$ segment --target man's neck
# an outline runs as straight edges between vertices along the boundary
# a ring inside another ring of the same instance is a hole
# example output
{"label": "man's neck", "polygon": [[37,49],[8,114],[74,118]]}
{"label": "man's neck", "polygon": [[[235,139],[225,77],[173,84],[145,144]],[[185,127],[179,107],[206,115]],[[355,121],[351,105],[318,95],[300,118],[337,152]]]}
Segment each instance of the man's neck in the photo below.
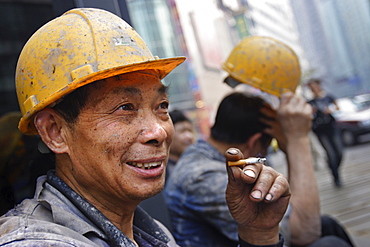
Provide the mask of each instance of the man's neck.
{"label": "man's neck", "polygon": [[238,148],[244,155],[244,157],[248,157],[252,154],[250,149],[248,149],[246,144],[234,144],[226,143],[216,140],[210,136],[207,140],[208,144],[209,143],[215,148],[222,154],[223,154],[230,148]]}
{"label": "man's neck", "polygon": [[85,186],[81,186],[75,178],[70,172],[70,171],[74,169],[67,169],[73,165],[68,155],[56,155],[56,170],[55,174],[67,185],[76,193],[87,201],[96,208],[106,217],[119,229],[128,237],[133,240],[133,232],[132,225],[134,212],[137,206],[141,202],[137,201],[138,202],[130,201],[123,202],[118,198],[114,198],[106,194],[101,192],[98,187],[94,188],[88,188]]}
{"label": "man's neck", "polygon": [[208,144],[209,143],[215,148],[222,154],[223,154],[228,150],[226,149],[230,148],[230,144],[227,144],[216,140],[210,136],[207,140]]}
{"label": "man's neck", "polygon": [[[47,176],[47,181],[58,190],[65,196],[95,224],[108,236],[108,240],[114,238],[114,241],[123,242],[125,238],[128,238],[135,243],[133,231],[133,220],[134,212],[127,214],[128,216],[115,215],[114,212],[104,210],[104,207],[100,207],[97,204],[90,201],[83,197],[74,190],[57,175],[52,171],[50,171]],[[105,220],[108,219],[109,221]]]}

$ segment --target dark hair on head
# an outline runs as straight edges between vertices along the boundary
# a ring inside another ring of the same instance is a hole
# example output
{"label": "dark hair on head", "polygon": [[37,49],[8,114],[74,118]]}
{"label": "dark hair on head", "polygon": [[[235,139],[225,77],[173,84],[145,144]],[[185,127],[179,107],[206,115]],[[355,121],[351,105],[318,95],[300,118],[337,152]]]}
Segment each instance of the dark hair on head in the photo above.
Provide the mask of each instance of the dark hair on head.
{"label": "dark hair on head", "polygon": [[61,102],[57,103],[53,108],[55,110],[65,119],[68,124],[72,127],[80,113],[81,110],[86,104],[90,88],[93,87],[98,87],[98,82],[100,81],[96,81],[79,88],[65,96],[64,97]]}
{"label": "dark hair on head", "polygon": [[[220,104],[216,115],[215,122],[211,129],[211,136],[216,140],[231,144],[241,144],[245,142],[254,134],[262,131],[267,126],[260,122],[259,118],[264,116],[260,112],[260,108],[265,105],[265,101],[259,97],[240,92],[234,92],[225,97]],[[270,143],[271,139],[269,135],[263,133],[262,140],[264,144]]]}
{"label": "dark hair on head", "polygon": [[186,117],[184,113],[182,111],[178,110],[174,110],[169,113],[169,114],[172,120],[173,124],[175,124],[179,122],[185,122],[183,121],[189,122],[191,123],[190,119]]}

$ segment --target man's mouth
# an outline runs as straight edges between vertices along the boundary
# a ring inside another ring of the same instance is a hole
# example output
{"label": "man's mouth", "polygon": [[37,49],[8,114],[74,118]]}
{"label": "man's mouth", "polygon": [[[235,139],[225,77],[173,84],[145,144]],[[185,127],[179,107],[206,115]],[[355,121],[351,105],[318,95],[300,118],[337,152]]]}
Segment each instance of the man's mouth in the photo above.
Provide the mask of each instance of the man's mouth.
{"label": "man's mouth", "polygon": [[161,162],[157,162],[143,163],[131,162],[127,162],[128,165],[143,169],[150,169],[158,167],[163,163]]}

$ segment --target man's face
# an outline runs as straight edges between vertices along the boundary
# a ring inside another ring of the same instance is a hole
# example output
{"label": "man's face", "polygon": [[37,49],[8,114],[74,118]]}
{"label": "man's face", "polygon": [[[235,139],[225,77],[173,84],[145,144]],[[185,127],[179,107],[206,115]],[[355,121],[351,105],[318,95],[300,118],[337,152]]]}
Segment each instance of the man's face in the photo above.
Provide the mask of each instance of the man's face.
{"label": "man's face", "polygon": [[71,182],[73,188],[81,194],[87,194],[96,198],[105,197],[110,199],[138,201],[158,193],[164,185],[164,173],[170,144],[173,137],[174,129],[168,113],[168,99],[165,88],[156,75],[135,72],[108,79],[101,82],[101,86],[96,87],[92,86],[88,97],[86,106],[82,109],[77,121],[68,135],[68,141],[69,155],[73,166],[68,171],[67,177]]}
{"label": "man's face", "polygon": [[194,143],[194,136],[193,127],[191,123],[187,121],[182,121],[175,124],[174,123],[175,134],[171,145],[170,152],[172,154],[176,156],[180,156],[185,150],[188,146]]}
{"label": "man's face", "polygon": [[322,90],[321,85],[319,83],[315,82],[311,82],[308,84],[311,90],[315,96],[319,96]]}

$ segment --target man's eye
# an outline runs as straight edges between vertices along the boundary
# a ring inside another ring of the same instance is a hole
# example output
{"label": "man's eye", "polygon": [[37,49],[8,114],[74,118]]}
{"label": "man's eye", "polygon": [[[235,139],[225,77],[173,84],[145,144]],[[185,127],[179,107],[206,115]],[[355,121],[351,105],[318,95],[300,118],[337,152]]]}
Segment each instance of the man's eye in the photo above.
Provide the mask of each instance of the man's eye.
{"label": "man's eye", "polygon": [[119,107],[118,109],[126,111],[130,111],[134,110],[134,105],[130,103],[126,104],[125,104]]}
{"label": "man's eye", "polygon": [[163,102],[160,104],[160,108],[163,109],[168,109],[169,105],[169,103],[167,102]]}

